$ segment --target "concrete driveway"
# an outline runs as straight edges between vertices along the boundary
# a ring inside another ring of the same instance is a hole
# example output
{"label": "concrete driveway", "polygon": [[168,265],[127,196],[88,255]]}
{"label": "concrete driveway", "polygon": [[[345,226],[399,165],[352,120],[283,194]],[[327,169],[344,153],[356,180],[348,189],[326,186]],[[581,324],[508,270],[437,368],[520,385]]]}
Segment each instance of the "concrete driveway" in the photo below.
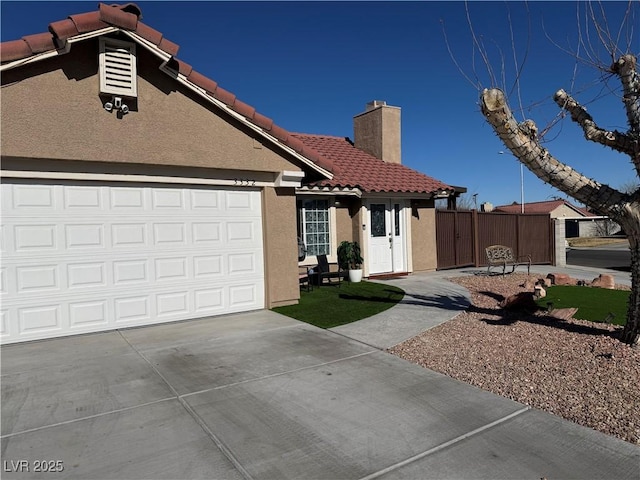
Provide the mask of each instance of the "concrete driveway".
{"label": "concrete driveway", "polygon": [[322,330],[265,310],[222,317],[2,347],[2,478],[170,479],[407,479],[638,478],[640,459],[640,448],[411,364],[339,333]]}

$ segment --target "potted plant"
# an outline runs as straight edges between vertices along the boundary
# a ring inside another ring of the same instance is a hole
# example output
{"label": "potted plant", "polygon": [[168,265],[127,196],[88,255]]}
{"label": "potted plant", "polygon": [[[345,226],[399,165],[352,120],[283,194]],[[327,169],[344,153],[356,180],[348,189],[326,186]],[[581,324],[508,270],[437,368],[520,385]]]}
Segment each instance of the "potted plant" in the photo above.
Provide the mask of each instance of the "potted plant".
{"label": "potted plant", "polygon": [[352,282],[360,282],[362,279],[362,274],[363,272],[362,267],[363,259],[361,255],[361,250],[358,242],[342,241],[337,250],[338,262],[341,269],[348,270],[349,274],[349,280]]}

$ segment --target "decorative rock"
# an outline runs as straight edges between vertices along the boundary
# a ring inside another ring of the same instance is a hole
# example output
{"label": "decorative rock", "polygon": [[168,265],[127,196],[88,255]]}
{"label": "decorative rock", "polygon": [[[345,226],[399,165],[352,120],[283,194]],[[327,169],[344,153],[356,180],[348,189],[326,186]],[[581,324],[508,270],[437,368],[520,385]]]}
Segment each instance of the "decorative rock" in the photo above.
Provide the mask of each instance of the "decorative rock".
{"label": "decorative rock", "polygon": [[536,285],[534,288],[534,296],[537,300],[538,299],[546,297],[546,290],[540,285]]}
{"label": "decorative rock", "polygon": [[544,278],[542,282],[543,286],[548,288],[548,287],[552,286],[552,282],[550,278]]}
{"label": "decorative rock", "polygon": [[500,307],[506,310],[525,309],[535,310],[537,307],[533,297],[533,294],[529,292],[522,292],[509,296],[499,303],[499,307]]}
{"label": "decorative rock", "polygon": [[611,275],[607,274],[601,274],[592,281],[591,286],[596,287],[608,289],[615,289],[615,283],[614,279]]}
{"label": "decorative rock", "polygon": [[563,320],[569,320],[574,316],[578,309],[576,308],[564,308],[560,309],[554,309],[549,312],[548,315],[555,318]]}
{"label": "decorative rock", "polygon": [[549,273],[546,277],[552,280],[551,281],[553,285],[574,285],[578,282],[576,280],[571,278],[568,274],[560,273]]}

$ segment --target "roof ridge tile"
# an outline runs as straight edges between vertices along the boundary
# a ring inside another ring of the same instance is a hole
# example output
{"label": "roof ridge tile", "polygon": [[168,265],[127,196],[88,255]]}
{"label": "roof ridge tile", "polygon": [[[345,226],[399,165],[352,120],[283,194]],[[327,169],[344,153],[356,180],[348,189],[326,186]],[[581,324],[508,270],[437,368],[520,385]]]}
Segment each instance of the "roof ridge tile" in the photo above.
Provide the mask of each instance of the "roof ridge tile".
{"label": "roof ridge tile", "polygon": [[54,37],[59,39],[59,40],[63,41],[70,37],[77,35],[79,32],[74,22],[69,18],[49,23],[48,30],[52,33]]}
{"label": "roof ridge tile", "polygon": [[21,38],[28,44],[30,49],[34,54],[48,51],[56,48],[51,34],[47,32],[43,32],[43,33],[28,35]]}
{"label": "roof ridge tile", "polygon": [[125,10],[128,6],[133,5],[137,8],[136,4],[129,4],[119,7],[115,5],[110,6],[103,3],[99,3],[99,18],[106,23],[128,30],[136,30],[140,13],[136,14]]}
{"label": "roof ridge tile", "polygon": [[100,16],[100,12],[96,11],[83,13],[70,15],[68,19],[71,19],[75,25],[79,33],[85,33],[104,28],[110,26],[101,20]]}

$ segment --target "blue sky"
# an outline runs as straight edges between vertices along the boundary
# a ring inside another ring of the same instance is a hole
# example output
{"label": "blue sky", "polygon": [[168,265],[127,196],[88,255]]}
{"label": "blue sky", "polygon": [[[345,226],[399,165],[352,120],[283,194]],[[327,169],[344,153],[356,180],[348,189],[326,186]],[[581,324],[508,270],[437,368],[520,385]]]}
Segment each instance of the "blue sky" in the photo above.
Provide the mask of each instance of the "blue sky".
{"label": "blue sky", "polygon": [[[477,194],[478,203],[489,202],[498,205],[520,201],[520,166],[499,142],[479,111],[477,85],[492,87],[490,75],[474,49],[464,2],[269,2],[200,2],[140,1],[144,22],[181,47],[177,56],[289,131],[353,137],[352,119],[374,98],[402,108],[402,163],[448,183],[466,187],[470,194]],[[602,128],[628,129],[615,77],[602,84],[602,74],[564,51],[577,49],[577,16],[584,15],[585,2],[491,2],[477,1],[467,4],[476,36],[485,44],[499,83],[511,88],[516,76],[509,23],[511,17],[517,62],[527,58],[521,73],[520,96],[514,91],[510,96],[514,111],[521,103],[525,108],[523,117],[535,120],[541,130],[560,113],[551,96],[559,87],[574,92]],[[636,178],[629,159],[584,139],[577,126],[565,117],[547,134],[545,146],[559,159],[594,179],[618,188]],[[73,14],[96,10],[98,2],[17,2],[1,1],[1,41],[46,31],[48,24]],[[543,201],[563,194],[541,182],[525,169],[524,180],[525,201]],[[617,32],[627,2],[603,2],[610,27]],[[640,53],[640,36],[632,39],[632,52]]]}

